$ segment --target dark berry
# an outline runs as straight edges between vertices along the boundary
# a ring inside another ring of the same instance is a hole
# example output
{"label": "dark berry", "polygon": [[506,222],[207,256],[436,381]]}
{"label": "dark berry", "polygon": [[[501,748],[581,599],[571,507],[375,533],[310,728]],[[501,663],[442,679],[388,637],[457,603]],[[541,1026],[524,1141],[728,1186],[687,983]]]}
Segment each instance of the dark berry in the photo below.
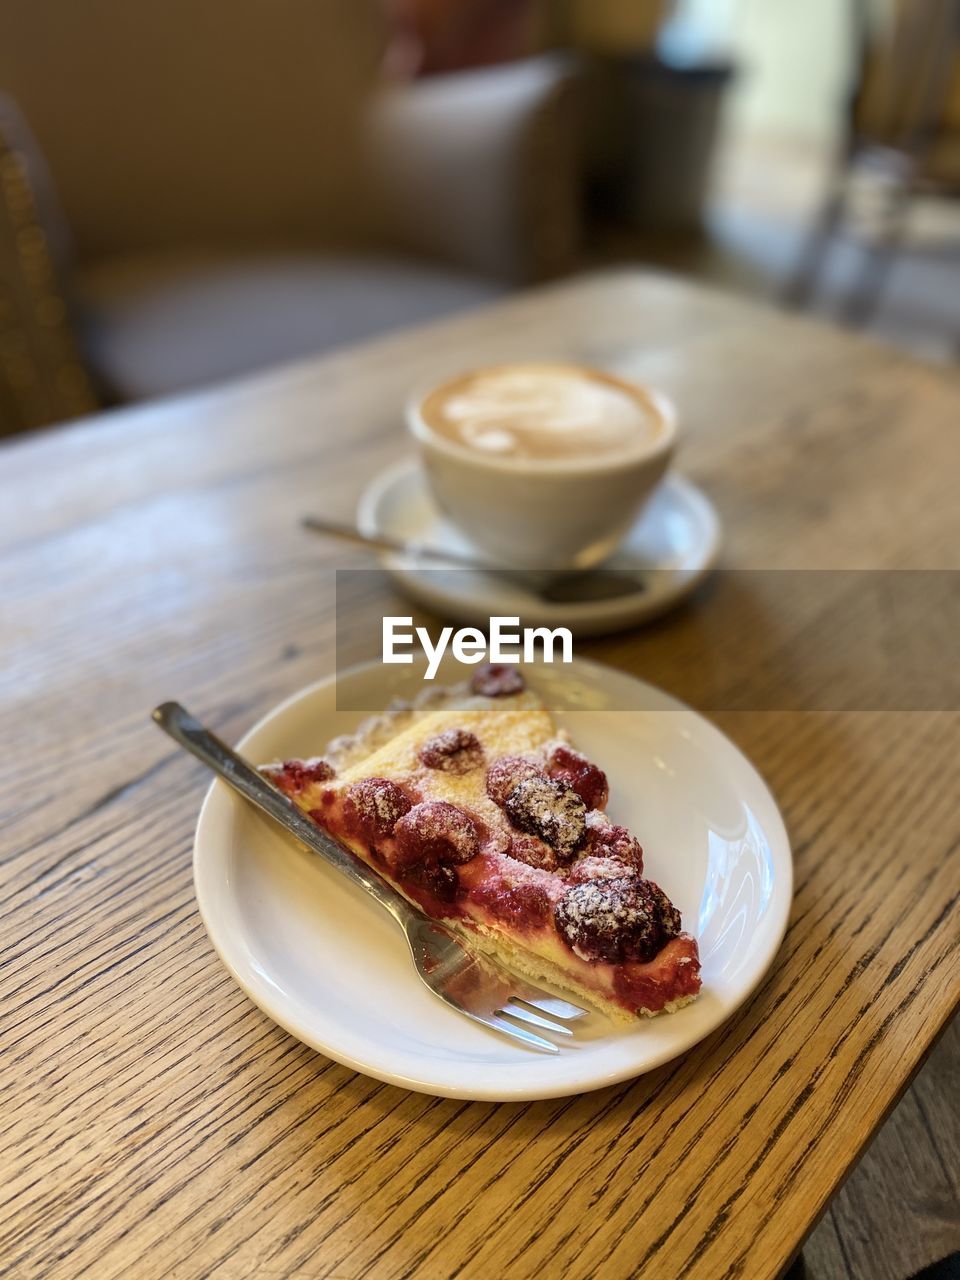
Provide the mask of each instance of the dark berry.
{"label": "dark berry", "polygon": [[542,768],[526,758],[517,756],[503,756],[488,767],[486,778],[486,790],[491,799],[502,808],[505,804],[508,796],[520,781],[531,778],[544,776]]}
{"label": "dark berry", "polygon": [[525,687],[524,677],[517,668],[494,664],[481,666],[473,675],[470,683],[471,693],[489,697],[502,697],[521,693]]}
{"label": "dark berry", "polygon": [[347,791],[344,805],[345,815],[349,826],[358,833],[371,840],[391,835],[398,820],[410,811],[411,803],[404,791],[394,782],[381,778],[370,778],[354,783]]}
{"label": "dark berry", "polygon": [[646,962],[653,958],[664,945],[680,931],[680,915],[656,884],[633,877],[595,879],[569,887],[555,907],[554,917],[557,929],[562,939],[582,958],[617,963],[632,961]]}
{"label": "dark berry", "polygon": [[553,750],[547,768],[548,775],[561,781],[575,790],[589,810],[605,808],[609,794],[607,779],[605,773],[580,753],[565,745],[559,745]]}
{"label": "dark berry", "polygon": [[395,831],[400,862],[405,865],[426,864],[461,864],[467,862],[476,855],[480,846],[480,835],[475,824],[466,812],[444,801],[428,801],[416,805],[397,821]]}
{"label": "dark berry", "polygon": [[504,808],[513,825],[522,831],[537,836],[555,850],[559,861],[570,862],[583,840],[586,831],[584,803],[576,792],[562,783],[545,777],[532,777],[519,782],[508,795]]}
{"label": "dark berry", "polygon": [[418,757],[422,764],[432,769],[453,774],[463,774],[480,767],[483,761],[483,752],[480,742],[473,733],[463,729],[452,728],[442,732],[427,740],[419,750]]}

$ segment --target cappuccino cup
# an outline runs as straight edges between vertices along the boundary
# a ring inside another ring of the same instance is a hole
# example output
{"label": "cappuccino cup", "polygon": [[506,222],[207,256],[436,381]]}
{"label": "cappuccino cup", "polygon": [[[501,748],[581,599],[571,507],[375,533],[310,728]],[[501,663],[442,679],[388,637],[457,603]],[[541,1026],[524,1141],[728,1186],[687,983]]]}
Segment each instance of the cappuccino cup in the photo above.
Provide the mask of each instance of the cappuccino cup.
{"label": "cappuccino cup", "polygon": [[413,397],[407,407],[407,425],[418,446],[431,491],[440,508],[486,558],[505,568],[548,571],[591,568],[605,560],[622,540],[669,465],[676,443],[676,415],[670,402],[651,389],[586,365],[534,362],[490,366],[459,375]]}

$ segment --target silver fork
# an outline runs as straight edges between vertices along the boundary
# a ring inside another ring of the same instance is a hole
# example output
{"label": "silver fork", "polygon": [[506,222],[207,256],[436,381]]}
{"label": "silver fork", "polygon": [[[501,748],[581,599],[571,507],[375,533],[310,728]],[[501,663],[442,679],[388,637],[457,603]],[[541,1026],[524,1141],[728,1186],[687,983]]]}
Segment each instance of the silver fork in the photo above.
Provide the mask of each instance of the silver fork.
{"label": "silver fork", "polygon": [[486,956],[475,956],[447,926],[426,916],[351,851],[325,833],[282,792],[178,703],[166,702],[154,710],[153,719],[174,740],[213,771],[221,779],[384,906],[400,924],[409,945],[417,973],[431,991],[466,1016],[539,1051],[557,1054],[558,1046],[529,1028],[568,1037],[573,1034],[568,1024],[585,1015],[588,1011],[560,998],[515,975]]}

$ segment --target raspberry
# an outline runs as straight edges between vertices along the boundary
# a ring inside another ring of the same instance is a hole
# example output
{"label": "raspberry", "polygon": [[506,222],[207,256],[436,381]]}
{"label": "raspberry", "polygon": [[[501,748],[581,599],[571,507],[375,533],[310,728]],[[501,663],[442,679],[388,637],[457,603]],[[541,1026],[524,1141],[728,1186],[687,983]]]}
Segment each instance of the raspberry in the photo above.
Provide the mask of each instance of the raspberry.
{"label": "raspberry", "polygon": [[573,951],[584,959],[620,963],[630,961],[648,962],[680,929],[680,915],[663,892],[653,882],[627,876],[587,881],[568,888],[555,907],[554,918],[559,935]]}
{"label": "raspberry", "polygon": [[486,778],[486,792],[502,809],[510,793],[519,782],[525,779],[544,776],[541,768],[533,762],[523,757],[515,756],[503,756],[488,767]]}
{"label": "raspberry", "polygon": [[587,818],[587,836],[584,849],[586,855],[596,858],[617,860],[633,873],[641,876],[643,869],[643,848],[626,827],[609,823],[592,814]]}
{"label": "raspberry", "polygon": [[528,834],[537,836],[555,850],[559,861],[570,862],[583,839],[586,831],[584,803],[575,791],[560,782],[543,777],[532,777],[519,782],[509,793],[504,808],[514,826]]}
{"label": "raspberry", "polygon": [[554,850],[540,840],[531,835],[513,835],[506,853],[511,857],[532,867],[555,872],[558,866],[558,860]]}
{"label": "raspberry", "polygon": [[417,804],[397,821],[395,831],[400,861],[406,865],[462,864],[467,862],[476,855],[480,846],[480,836],[476,826],[467,813],[453,805],[442,801],[430,801]]}
{"label": "raspberry", "polygon": [[394,782],[381,778],[370,778],[354,783],[346,793],[344,808],[347,822],[354,830],[371,840],[391,835],[397,821],[411,810],[411,803],[404,791]]}
{"label": "raspberry", "polygon": [[565,745],[561,744],[554,748],[547,766],[548,775],[563,782],[577,792],[588,810],[603,809],[607,803],[609,792],[606,774],[580,753]]}
{"label": "raspberry", "polygon": [[419,750],[418,757],[422,764],[432,769],[456,775],[464,774],[481,766],[483,759],[483,751],[480,743],[474,734],[466,730],[453,728],[442,732],[427,740]]}
{"label": "raspberry", "polygon": [[490,664],[480,667],[473,675],[470,683],[471,693],[489,697],[502,697],[521,693],[525,687],[524,677],[517,668],[501,665]]}
{"label": "raspberry", "polygon": [[406,871],[406,878],[426,890],[442,903],[453,903],[460,894],[460,883],[458,873],[454,867],[444,863],[432,864],[417,863]]}
{"label": "raspberry", "polygon": [[327,781],[335,776],[335,772],[328,762],[319,758],[309,760],[292,759],[284,761],[282,765],[268,768],[267,773],[276,784],[289,795],[300,794],[312,783]]}

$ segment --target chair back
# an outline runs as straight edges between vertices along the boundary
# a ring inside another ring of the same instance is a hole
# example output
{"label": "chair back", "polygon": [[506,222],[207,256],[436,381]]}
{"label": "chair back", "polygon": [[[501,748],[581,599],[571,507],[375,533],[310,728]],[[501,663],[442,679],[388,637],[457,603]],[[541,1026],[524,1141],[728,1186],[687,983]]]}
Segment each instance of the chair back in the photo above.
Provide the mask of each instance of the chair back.
{"label": "chair back", "polygon": [[852,132],[856,140],[906,151],[917,151],[946,133],[960,133],[960,0],[893,0],[879,16],[865,0],[859,0],[856,10],[862,59],[859,79],[852,105]]}
{"label": "chair back", "polygon": [[383,22],[377,0],[164,0],[160,3],[107,0],[0,0],[3,16],[0,43],[0,89],[15,99],[48,161],[81,258],[180,243],[198,244],[280,240],[314,242],[348,237],[358,215],[359,123],[364,105],[377,77],[383,48]]}

